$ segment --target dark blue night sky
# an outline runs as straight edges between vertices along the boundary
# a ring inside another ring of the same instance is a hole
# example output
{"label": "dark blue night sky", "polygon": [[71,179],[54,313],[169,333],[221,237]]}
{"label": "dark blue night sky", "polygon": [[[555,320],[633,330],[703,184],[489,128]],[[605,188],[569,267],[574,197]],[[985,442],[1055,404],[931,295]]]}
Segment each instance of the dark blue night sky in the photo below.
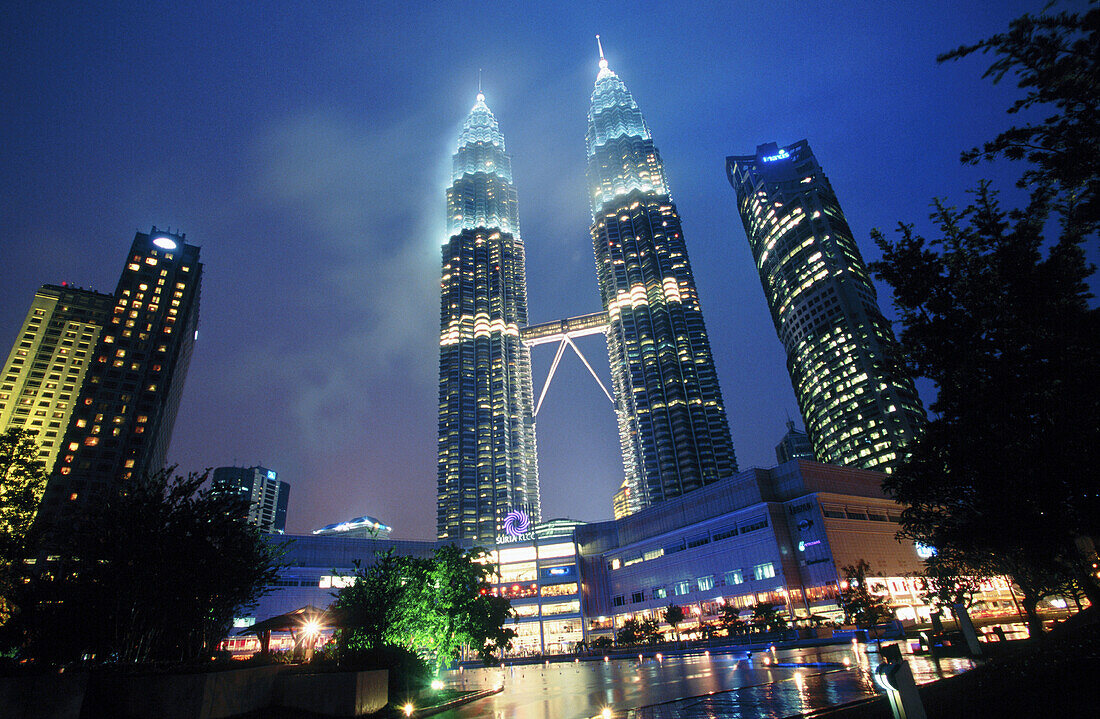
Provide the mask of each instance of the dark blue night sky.
{"label": "dark blue night sky", "polygon": [[[930,199],[939,194],[960,205],[980,177],[991,177],[1011,200],[1020,167],[1006,164],[962,167],[957,155],[1017,120],[1003,113],[1019,91],[981,79],[985,57],[939,67],[936,54],[989,35],[1042,2],[930,2],[328,3],[141,3],[81,4],[6,2],[0,12],[0,180],[0,350],[7,353],[38,285],[63,281],[112,292],[134,231],[170,227],[201,246],[205,270],[200,331],[170,454],[185,472],[218,465],[263,463],[293,484],[287,529],[300,532],[367,513],[393,525],[398,538],[434,536],[439,264],[448,165],[460,123],[474,101],[479,73],[512,155],[528,262],[530,320],[537,322],[599,310],[585,185],[585,118],[598,64],[594,35],[600,32],[608,59],[640,104],[661,151],[683,222],[741,467],[770,466],[787,417],[799,416],[783,359],[724,171],[725,155],[752,153],[759,143],[809,141],[834,186],[866,258],[877,256],[867,233],[906,220],[927,228]],[[577,359],[566,357],[538,417],[543,516],[606,519],[622,473],[612,407]],[[606,352],[599,336],[580,343],[597,370],[607,376]],[[555,351],[546,345],[534,352],[536,394]]]}

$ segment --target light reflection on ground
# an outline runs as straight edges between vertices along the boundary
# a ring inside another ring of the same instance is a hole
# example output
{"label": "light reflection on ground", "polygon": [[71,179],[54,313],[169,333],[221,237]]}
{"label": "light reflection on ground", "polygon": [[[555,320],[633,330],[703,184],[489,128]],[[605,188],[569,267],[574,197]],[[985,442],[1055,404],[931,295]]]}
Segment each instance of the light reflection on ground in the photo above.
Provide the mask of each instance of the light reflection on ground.
{"label": "light reflection on ground", "polygon": [[[455,688],[479,689],[505,685],[504,692],[438,715],[442,719],[489,717],[496,719],[585,719],[599,716],[605,707],[610,707],[615,717],[631,716],[637,719],[687,719],[695,717],[733,718],[782,717],[870,696],[877,693],[870,674],[880,661],[873,645],[837,645],[826,647],[757,652],[748,657],[745,651],[657,659],[651,656],[610,661],[566,662],[450,672],[444,679]],[[906,655],[918,684],[967,671],[973,665],[967,659],[932,660],[909,654],[906,646]],[[833,667],[774,666],[810,662],[831,662]],[[847,658],[851,668],[836,668]]]}

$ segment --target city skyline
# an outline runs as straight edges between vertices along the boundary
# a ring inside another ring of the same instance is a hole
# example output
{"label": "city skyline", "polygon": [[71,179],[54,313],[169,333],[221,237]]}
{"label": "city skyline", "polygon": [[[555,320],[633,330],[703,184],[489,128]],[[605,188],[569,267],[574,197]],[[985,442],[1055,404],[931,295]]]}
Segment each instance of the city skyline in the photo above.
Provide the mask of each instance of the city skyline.
{"label": "city skyline", "polygon": [[[487,95],[508,130],[518,186],[523,189],[531,322],[559,319],[599,309],[591,258],[581,142],[598,32],[613,66],[626,78],[659,139],[685,229],[741,468],[773,465],[773,447],[798,409],[722,168],[723,159],[767,141],[809,140],[840,196],[860,250],[874,260],[868,230],[901,220],[925,223],[932,196],[960,203],[979,178],[991,176],[1009,197],[1019,170],[1011,165],[960,167],[957,154],[1013,122],[1004,112],[1016,90],[982,81],[983,58],[936,67],[935,54],[1001,30],[1032,3],[968,9],[942,3],[920,6],[921,23],[906,8],[721,8],[678,14],[651,7],[648,15],[619,6],[527,13],[491,8],[460,18],[444,4],[405,14],[398,6],[380,6],[377,17],[289,8],[277,17],[245,8],[225,16],[215,4],[155,13],[131,8],[67,13],[42,7],[4,8],[9,64],[22,69],[4,83],[6,145],[0,156],[7,193],[0,206],[8,231],[0,261],[0,341],[13,343],[33,292],[44,283],[110,288],[128,229],[171,226],[204,247],[203,335],[197,344],[169,457],[185,471],[240,462],[275,466],[296,489],[287,529],[302,532],[358,513],[378,516],[400,537],[433,536],[439,246],[445,237],[440,198],[452,141],[483,67]],[[613,412],[585,369],[564,361],[538,419],[544,517],[606,518],[623,475]],[[509,28],[493,51],[473,51],[461,39],[486,26]],[[599,373],[607,375],[602,337],[581,345]],[[534,352],[534,382],[541,384],[551,359],[546,349]],[[666,31],[640,52],[630,43],[656,26]],[[893,315],[880,287],[882,310]],[[831,36],[830,48],[811,40]]]}

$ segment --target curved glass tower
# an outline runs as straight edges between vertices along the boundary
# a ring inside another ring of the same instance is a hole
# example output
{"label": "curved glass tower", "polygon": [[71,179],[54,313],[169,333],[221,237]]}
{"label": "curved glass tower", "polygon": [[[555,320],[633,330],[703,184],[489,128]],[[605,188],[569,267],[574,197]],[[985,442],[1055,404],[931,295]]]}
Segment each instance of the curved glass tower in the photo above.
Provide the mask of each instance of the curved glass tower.
{"label": "curved glass tower", "polygon": [[876,292],[835,193],[805,140],[783,147],[773,143],[760,145],[754,155],[727,157],[727,176],[737,194],[738,207],[779,338],[786,349],[788,372],[818,461],[890,472],[902,462],[904,446],[921,432],[926,418],[891,327],[879,309]]}
{"label": "curved glass tower", "polygon": [[519,328],[527,324],[524,248],[520,235],[516,191],[512,184],[511,163],[497,122],[480,92],[460,134],[447,201],[449,238],[442,248],[437,531],[439,539],[493,541],[502,532],[506,514],[522,510],[533,523],[541,520],[529,352],[519,339]]}
{"label": "curved glass tower", "polygon": [[626,480],[624,494],[627,514],[736,473],[737,468],[722,397],[677,211],[670,195],[662,162],[638,105],[620,78],[610,69],[601,49],[600,67],[591,100],[587,137],[588,176],[593,224],[591,230],[601,297],[610,322],[606,333]]}

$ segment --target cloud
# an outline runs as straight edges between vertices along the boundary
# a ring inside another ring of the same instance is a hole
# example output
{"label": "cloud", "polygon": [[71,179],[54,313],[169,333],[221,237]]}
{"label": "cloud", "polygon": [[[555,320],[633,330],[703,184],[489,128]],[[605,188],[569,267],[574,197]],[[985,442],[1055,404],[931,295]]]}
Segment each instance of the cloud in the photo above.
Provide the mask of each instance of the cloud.
{"label": "cloud", "polygon": [[439,244],[443,231],[443,193],[436,160],[429,160],[417,138],[440,136],[433,117],[424,115],[381,129],[328,114],[314,113],[275,120],[259,135],[254,148],[258,169],[252,184],[255,195],[276,213],[291,213],[309,235],[298,240],[306,245],[290,253],[313,271],[304,281],[316,290],[305,301],[316,305],[308,342],[296,343],[284,352],[266,351],[253,358],[249,371],[262,371],[282,378],[278,385],[295,388],[289,402],[306,440],[331,445],[355,436],[355,425],[372,408],[392,401],[403,392],[423,392],[432,397],[437,357],[429,350],[437,345]]}

